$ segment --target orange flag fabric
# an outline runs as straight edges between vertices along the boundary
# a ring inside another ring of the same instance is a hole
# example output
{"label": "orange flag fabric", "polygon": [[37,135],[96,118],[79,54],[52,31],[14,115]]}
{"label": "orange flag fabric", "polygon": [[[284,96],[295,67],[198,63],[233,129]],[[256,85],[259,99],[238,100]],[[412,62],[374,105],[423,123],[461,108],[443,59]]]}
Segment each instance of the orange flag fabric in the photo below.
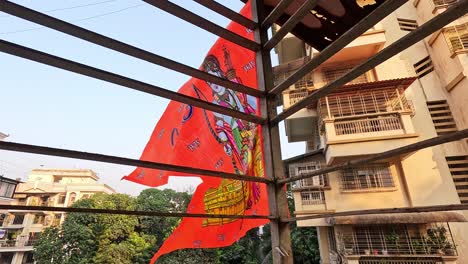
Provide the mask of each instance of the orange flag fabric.
{"label": "orange flag fabric", "polygon": [[[171,101],[156,126],[141,156],[141,160],[201,168],[264,178],[264,166],[261,131],[261,126],[235,118],[177,102]],[[197,188],[186,212],[192,213],[236,215],[269,215],[266,187],[264,184],[200,176],[203,181]],[[164,243],[151,261],[152,264],[162,255],[178,249],[189,248],[208,248],[228,246],[244,236],[248,230],[268,223],[268,219],[184,218],[174,232]],[[218,39],[207,55],[200,69],[213,75],[256,88],[257,82],[254,52],[245,49],[223,39]],[[192,78],[177,92],[253,115],[260,115],[258,98],[233,91],[219,85]],[[180,173],[138,167],[124,179],[145,185],[154,187],[166,184],[169,176],[194,176]],[[248,39],[254,39],[252,31],[233,22],[226,28]],[[251,17],[250,2],[240,11],[243,16]]]}

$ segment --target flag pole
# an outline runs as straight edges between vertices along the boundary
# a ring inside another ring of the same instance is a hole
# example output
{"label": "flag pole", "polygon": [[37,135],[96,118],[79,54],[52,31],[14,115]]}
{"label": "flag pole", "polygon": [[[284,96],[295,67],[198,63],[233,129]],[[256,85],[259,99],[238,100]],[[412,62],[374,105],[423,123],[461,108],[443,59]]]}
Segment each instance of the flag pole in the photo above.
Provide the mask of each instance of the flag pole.
{"label": "flag pole", "polygon": [[[262,126],[263,144],[265,167],[265,174],[267,178],[273,181],[267,184],[268,202],[271,215],[275,217],[270,223],[272,252],[273,264],[292,264],[293,260],[291,244],[290,227],[288,223],[281,222],[280,219],[288,216],[288,204],[284,184],[274,184],[278,180],[282,180],[285,176],[282,162],[279,132],[279,126],[273,125],[268,121],[276,116],[276,97],[265,97],[259,99],[262,117],[267,120]],[[274,87],[273,82],[273,74],[269,49],[262,48],[261,50],[256,51],[256,59],[258,90],[265,92],[269,91]],[[263,0],[251,0],[253,19],[261,25],[265,18],[265,13]],[[268,40],[268,27],[260,27],[254,30],[255,41],[263,47]]]}

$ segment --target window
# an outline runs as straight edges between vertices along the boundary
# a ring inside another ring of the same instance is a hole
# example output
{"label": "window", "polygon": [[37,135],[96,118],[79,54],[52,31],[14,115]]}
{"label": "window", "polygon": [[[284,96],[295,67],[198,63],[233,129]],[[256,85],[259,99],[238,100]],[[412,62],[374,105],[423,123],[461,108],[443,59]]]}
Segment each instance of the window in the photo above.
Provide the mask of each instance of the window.
{"label": "window", "polygon": [[338,252],[337,248],[337,244],[335,234],[335,230],[333,226],[329,226],[331,227],[327,227],[328,244],[329,244],[330,251],[337,252]]}
{"label": "window", "polygon": [[454,183],[457,191],[462,204],[468,204],[468,156],[451,156],[446,158]]}
{"label": "window", "polygon": [[375,89],[366,91],[339,93],[330,95],[320,99],[318,109],[319,113],[322,118],[333,118],[350,117],[358,115],[364,115],[386,113],[390,113],[402,111],[413,111],[411,103],[404,95],[404,89],[387,88],[385,89]]}
{"label": "window", "polygon": [[395,187],[394,181],[388,163],[383,164],[376,164],[369,166],[365,167],[361,167],[349,168],[342,171],[341,178],[341,186],[342,190],[360,190],[373,189]]}
{"label": "window", "polygon": [[59,195],[58,202],[58,204],[64,204],[66,199],[66,195]]}
{"label": "window", "polygon": [[[321,163],[316,161],[308,161],[310,162],[295,163],[289,164],[289,172],[292,177],[296,176],[300,176],[309,174],[317,170],[321,169]],[[310,178],[300,180],[296,181],[293,187],[296,188],[306,188],[323,187],[328,186],[328,178],[326,174],[320,174],[322,175],[317,175]]]}
{"label": "window", "polygon": [[22,262],[21,264],[34,264],[34,260],[33,253],[31,252],[26,252],[23,257]]}
{"label": "window", "polygon": [[24,220],[25,214],[16,214],[12,216],[14,217],[12,223],[14,225],[22,225]]}
{"label": "window", "polygon": [[301,194],[301,201],[303,205],[314,205],[323,204],[325,203],[325,199],[324,192],[321,190],[317,191],[302,191]]}
{"label": "window", "polygon": [[[347,66],[338,68],[334,68],[324,69],[323,72],[323,76],[324,80],[326,83],[330,83],[336,80],[346,74],[350,72],[355,66],[356,65],[349,65]],[[363,74],[352,81],[348,83],[350,84],[365,83],[369,81],[367,75]]]}
{"label": "window", "polygon": [[13,195],[17,185],[17,182],[10,180],[7,179],[0,176],[0,197],[11,198],[13,198]]}
{"label": "window", "polygon": [[38,214],[34,215],[33,225],[34,224],[44,224],[45,216],[44,214]]}
{"label": "window", "polygon": [[70,193],[68,204],[68,206],[70,206],[75,202],[76,198],[76,193]]}
{"label": "window", "polygon": [[62,179],[62,177],[60,176],[54,176],[54,183],[59,183]]}
{"label": "window", "polygon": [[435,101],[427,102],[427,106],[429,110],[437,135],[449,134],[453,132],[457,131],[456,123],[453,117],[450,109],[446,100],[442,100],[440,101]]}
{"label": "window", "polygon": [[415,64],[414,63],[414,67],[417,77],[420,78],[421,78],[428,74],[434,70],[434,67],[431,60],[430,56],[428,56],[426,57]]}
{"label": "window", "polygon": [[406,19],[399,18],[397,19],[401,30],[406,31],[412,31],[418,28],[418,25],[416,20]]}
{"label": "window", "polygon": [[451,53],[454,53],[460,51],[464,51],[468,50],[468,23],[465,23],[461,25],[452,26],[444,29],[443,32]]}

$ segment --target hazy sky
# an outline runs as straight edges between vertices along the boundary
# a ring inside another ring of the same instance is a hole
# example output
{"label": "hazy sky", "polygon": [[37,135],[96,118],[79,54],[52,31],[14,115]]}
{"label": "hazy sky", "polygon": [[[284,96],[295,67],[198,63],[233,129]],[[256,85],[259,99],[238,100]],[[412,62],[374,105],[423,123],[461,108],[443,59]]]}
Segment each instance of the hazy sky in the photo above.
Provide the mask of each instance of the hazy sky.
{"label": "hazy sky", "polygon": [[[139,157],[156,123],[166,107],[168,100],[19,58],[0,53],[0,131],[9,135],[8,141],[40,145],[135,158]],[[15,2],[102,34],[198,68],[207,52],[218,37],[168,14],[138,0],[41,0],[24,0]],[[98,46],[8,15],[0,12],[0,38],[49,53],[176,91],[190,77]],[[89,168],[95,170],[101,178],[101,182],[108,184],[119,192],[137,194],[146,187],[127,181],[120,181],[121,177],[132,171],[132,167],[78,160],[0,151],[0,173],[7,177],[25,179],[31,169],[40,167],[55,168]],[[189,0],[172,0],[176,3],[222,26],[228,25],[228,20]],[[288,144],[281,125],[283,152],[284,158],[304,153],[304,143]],[[197,178],[178,177],[172,179],[166,187],[185,190],[199,182]],[[242,6],[241,0],[216,0],[238,12]]]}

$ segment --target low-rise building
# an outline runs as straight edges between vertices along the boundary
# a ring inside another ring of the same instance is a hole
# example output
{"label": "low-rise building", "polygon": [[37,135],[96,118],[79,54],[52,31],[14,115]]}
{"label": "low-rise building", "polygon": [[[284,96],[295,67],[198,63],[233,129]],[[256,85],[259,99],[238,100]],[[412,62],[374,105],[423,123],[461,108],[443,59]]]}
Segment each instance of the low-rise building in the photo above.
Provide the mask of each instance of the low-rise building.
{"label": "low-rise building", "polygon": [[[83,169],[33,169],[26,182],[19,184],[14,195],[15,200],[13,204],[35,206],[69,207],[78,200],[84,198],[88,198],[97,193],[106,193],[110,194],[115,192],[112,188],[105,184],[98,183],[99,178],[94,171]],[[17,264],[25,264],[34,263],[32,250],[34,243],[44,228],[56,225],[60,225],[64,220],[65,215],[61,212],[48,212],[16,210],[9,210],[4,218],[1,229],[4,235],[0,240],[0,263]]]}

